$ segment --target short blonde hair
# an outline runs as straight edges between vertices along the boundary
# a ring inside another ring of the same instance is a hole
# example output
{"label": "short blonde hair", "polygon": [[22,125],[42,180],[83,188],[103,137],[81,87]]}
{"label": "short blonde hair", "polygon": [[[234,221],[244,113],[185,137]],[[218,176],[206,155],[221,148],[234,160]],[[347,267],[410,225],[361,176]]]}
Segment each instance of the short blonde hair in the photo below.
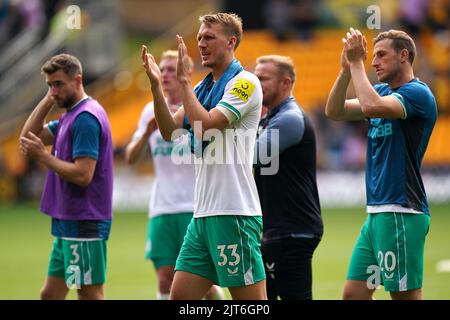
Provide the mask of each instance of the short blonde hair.
{"label": "short blonde hair", "polygon": [[416,53],[416,48],[415,44],[413,40],[406,32],[398,30],[391,29],[391,30],[379,33],[374,40],[374,45],[379,42],[386,39],[392,39],[392,46],[397,53],[404,49],[408,51],[409,55],[408,56],[408,60],[412,66]]}
{"label": "short blonde hair", "polygon": [[236,44],[233,50],[236,50],[239,45],[242,38],[243,32],[242,20],[237,14],[233,13],[218,13],[214,14],[208,14],[198,17],[201,24],[209,25],[212,24],[218,24],[222,25],[227,35],[236,37]]}
{"label": "short blonde hair", "polygon": [[257,64],[264,63],[273,63],[277,68],[281,76],[287,75],[291,80],[292,84],[294,84],[296,77],[295,67],[294,64],[293,60],[289,56],[273,55],[264,55],[266,56],[261,56],[257,58],[256,62]]}
{"label": "short blonde hair", "polygon": [[[178,51],[176,50],[167,50],[161,53],[160,61],[167,59],[178,59]],[[192,72],[194,68],[194,64],[193,59],[189,56],[187,56],[188,69],[191,73]]]}

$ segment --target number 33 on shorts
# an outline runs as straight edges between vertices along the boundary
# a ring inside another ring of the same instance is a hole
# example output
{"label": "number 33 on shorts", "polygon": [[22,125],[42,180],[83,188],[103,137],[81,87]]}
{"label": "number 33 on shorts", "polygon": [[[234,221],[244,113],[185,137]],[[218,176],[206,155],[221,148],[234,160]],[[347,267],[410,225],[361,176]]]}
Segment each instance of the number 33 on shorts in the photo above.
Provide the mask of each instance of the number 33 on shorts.
{"label": "number 33 on shorts", "polygon": [[238,270],[237,266],[241,260],[240,256],[237,252],[238,244],[233,244],[229,245],[218,245],[217,248],[219,251],[220,261],[217,262],[220,267],[227,266],[227,270],[229,274],[236,274]]}

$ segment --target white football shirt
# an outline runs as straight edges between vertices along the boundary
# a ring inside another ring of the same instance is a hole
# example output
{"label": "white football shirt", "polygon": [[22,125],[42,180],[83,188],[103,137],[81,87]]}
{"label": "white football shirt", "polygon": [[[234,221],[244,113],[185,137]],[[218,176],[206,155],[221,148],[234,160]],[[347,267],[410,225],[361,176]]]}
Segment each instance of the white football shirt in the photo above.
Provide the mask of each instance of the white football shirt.
{"label": "white football shirt", "polygon": [[[149,204],[149,215],[152,217],[164,214],[173,214],[183,212],[193,212],[195,174],[195,170],[189,145],[187,136],[183,136],[173,142],[168,142],[163,139],[159,130],[157,128],[150,136],[148,141],[151,152],[154,165],[155,177]],[[133,140],[137,140],[145,133],[148,122],[154,117],[154,106],[153,102],[149,102],[145,107],[142,113],[139,121],[137,130],[133,136]]]}
{"label": "white football shirt", "polygon": [[194,218],[218,215],[235,215],[258,216],[262,215],[258,194],[252,171],[254,147],[262,105],[262,89],[258,78],[253,74],[247,71],[242,71],[226,84],[224,95],[216,107],[229,119],[229,125],[223,130],[212,129],[206,132],[203,138],[211,141],[204,151],[203,158],[195,158],[196,179],[194,207]]}

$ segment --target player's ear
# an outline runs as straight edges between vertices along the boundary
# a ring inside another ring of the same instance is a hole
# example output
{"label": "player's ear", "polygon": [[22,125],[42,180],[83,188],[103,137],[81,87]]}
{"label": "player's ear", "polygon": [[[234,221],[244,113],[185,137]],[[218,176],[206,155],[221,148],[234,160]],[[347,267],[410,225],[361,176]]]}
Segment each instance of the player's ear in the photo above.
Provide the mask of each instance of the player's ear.
{"label": "player's ear", "polygon": [[81,74],[77,74],[75,77],[75,79],[77,86],[78,87],[82,86],[82,76]]}
{"label": "player's ear", "polygon": [[407,62],[409,57],[409,51],[406,49],[402,49],[400,52],[400,58],[402,63]]}
{"label": "player's ear", "polygon": [[235,36],[231,36],[228,41],[228,43],[227,47],[234,50],[236,45],[237,39]]}
{"label": "player's ear", "polygon": [[288,89],[291,87],[291,82],[292,82],[290,78],[291,77],[287,77],[287,76],[283,78],[282,82],[284,86]]}

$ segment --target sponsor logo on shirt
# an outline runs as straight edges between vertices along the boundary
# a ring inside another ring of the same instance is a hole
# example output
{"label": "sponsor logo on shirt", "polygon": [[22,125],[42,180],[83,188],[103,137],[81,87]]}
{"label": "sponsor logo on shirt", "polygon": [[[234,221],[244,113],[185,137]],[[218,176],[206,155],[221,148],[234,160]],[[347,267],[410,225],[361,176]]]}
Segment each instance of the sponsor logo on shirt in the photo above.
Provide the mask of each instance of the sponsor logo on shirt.
{"label": "sponsor logo on shirt", "polygon": [[152,151],[152,155],[153,157],[162,156],[171,156],[173,148],[174,147],[173,142],[169,141],[169,142],[166,141],[161,138],[157,138],[156,144],[157,144],[155,148]]}
{"label": "sponsor logo on shirt", "polygon": [[256,86],[249,81],[245,79],[241,78],[242,79],[238,79],[230,91],[230,93],[236,96],[242,100],[243,102],[247,102],[249,98],[252,94]]}
{"label": "sponsor logo on shirt", "polygon": [[369,129],[368,133],[368,137],[373,138],[371,139],[378,138],[388,136],[393,134],[392,125],[392,123],[381,123],[381,119],[370,119],[370,122],[371,126]]}

